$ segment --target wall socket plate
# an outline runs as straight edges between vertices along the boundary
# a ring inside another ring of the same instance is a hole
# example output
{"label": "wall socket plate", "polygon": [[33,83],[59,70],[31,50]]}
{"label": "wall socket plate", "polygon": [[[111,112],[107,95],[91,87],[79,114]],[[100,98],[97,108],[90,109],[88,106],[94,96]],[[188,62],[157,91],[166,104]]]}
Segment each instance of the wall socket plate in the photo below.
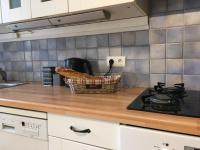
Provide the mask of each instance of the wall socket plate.
{"label": "wall socket plate", "polygon": [[108,56],[107,59],[107,66],[109,66],[109,60],[113,59],[114,61],[113,67],[125,67],[126,63],[126,59],[125,56]]}

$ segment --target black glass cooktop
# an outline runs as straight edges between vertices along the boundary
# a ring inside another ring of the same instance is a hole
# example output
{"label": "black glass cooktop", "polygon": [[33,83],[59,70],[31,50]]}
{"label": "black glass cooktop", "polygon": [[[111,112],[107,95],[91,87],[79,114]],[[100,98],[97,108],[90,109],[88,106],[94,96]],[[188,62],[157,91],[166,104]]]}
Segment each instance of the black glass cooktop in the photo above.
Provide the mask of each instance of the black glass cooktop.
{"label": "black glass cooktop", "polygon": [[[175,115],[178,115],[191,117],[195,117],[200,118],[200,91],[185,91],[184,97],[178,100],[178,103],[173,103],[173,105],[170,103],[168,103],[169,100],[164,96],[161,94],[157,95],[159,96],[155,96],[151,99],[153,102],[153,103],[144,101],[144,96],[149,95],[149,94],[152,89],[151,88],[147,89],[130,104],[127,108],[127,109],[131,110],[135,110],[160,113]],[[161,103],[160,101],[156,100],[155,101],[155,97],[164,97],[164,102]],[[156,102],[158,102],[159,103],[154,103]]]}

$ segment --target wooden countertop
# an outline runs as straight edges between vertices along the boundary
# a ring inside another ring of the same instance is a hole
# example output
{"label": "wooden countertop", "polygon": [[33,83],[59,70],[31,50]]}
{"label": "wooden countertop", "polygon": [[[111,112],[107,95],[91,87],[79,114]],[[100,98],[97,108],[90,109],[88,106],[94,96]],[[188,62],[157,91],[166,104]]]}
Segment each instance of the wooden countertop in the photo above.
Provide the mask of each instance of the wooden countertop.
{"label": "wooden countertop", "polygon": [[28,84],[20,86],[6,89],[0,89],[0,106],[5,106],[33,110],[54,113],[84,117],[102,120],[109,121],[138,126],[157,129],[200,136],[200,118],[196,118],[177,116],[146,112],[137,111],[131,110],[127,110],[126,107],[145,89],[139,88],[125,89],[113,94],[81,94],[75,95],[71,94],[67,88],[63,87],[44,87],[40,84]]}

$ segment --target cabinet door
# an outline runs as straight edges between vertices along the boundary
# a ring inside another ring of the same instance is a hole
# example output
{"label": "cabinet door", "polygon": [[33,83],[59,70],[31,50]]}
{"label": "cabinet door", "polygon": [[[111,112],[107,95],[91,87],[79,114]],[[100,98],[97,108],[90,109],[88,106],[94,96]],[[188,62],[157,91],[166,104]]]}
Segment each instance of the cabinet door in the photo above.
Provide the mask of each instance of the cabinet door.
{"label": "cabinet door", "polygon": [[162,145],[165,141],[163,136],[158,133],[154,133],[150,130],[148,130],[141,128],[125,126],[121,126],[120,129],[120,150],[158,150],[157,147],[161,147]]}
{"label": "cabinet door", "polygon": [[152,129],[147,129],[135,127],[125,126],[121,126],[120,129],[120,143],[121,147],[120,150],[133,150],[133,148],[136,150],[195,150],[193,149],[198,150],[200,149],[200,138],[195,136],[191,136],[167,132],[154,130]]}
{"label": "cabinet door", "polygon": [[1,2],[0,4],[0,25],[2,22],[2,17],[1,6]]}
{"label": "cabinet door", "polygon": [[2,15],[3,23],[11,22],[16,21],[24,20],[26,19],[30,19],[31,17],[31,12],[30,7],[31,9],[30,0],[1,0]]}
{"label": "cabinet door", "polygon": [[106,149],[102,149],[97,147],[92,146],[79,143],[71,141],[61,139],[53,137],[49,137],[49,150],[104,150]]}
{"label": "cabinet door", "polygon": [[91,9],[99,8],[109,6],[120,4],[131,2],[135,1],[133,0],[94,0],[96,1],[92,0],[69,0],[69,12],[73,12],[86,10]]}
{"label": "cabinet door", "polygon": [[47,16],[60,14],[67,13],[68,13],[68,0],[31,0],[32,17],[32,18],[41,17]]}

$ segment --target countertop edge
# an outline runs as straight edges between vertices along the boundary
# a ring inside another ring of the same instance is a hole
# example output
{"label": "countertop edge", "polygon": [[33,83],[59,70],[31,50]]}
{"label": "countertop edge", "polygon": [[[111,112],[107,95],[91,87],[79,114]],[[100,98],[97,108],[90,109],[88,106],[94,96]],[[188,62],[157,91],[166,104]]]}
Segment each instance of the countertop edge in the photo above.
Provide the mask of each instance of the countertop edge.
{"label": "countertop edge", "polygon": [[[61,106],[50,104],[40,104],[33,102],[15,101],[7,99],[1,99],[0,97],[0,106],[8,107],[12,107],[16,108],[29,110],[38,111],[49,113],[53,113],[61,115],[69,115],[77,117],[81,117],[93,119],[98,120],[113,122],[121,124],[125,124],[133,126],[137,126],[147,128],[159,130],[172,132],[185,134],[189,135],[200,136],[200,119],[198,118],[184,117],[180,116],[176,116],[161,114],[156,114],[156,117],[151,117],[152,113],[146,112],[139,112],[141,113],[145,115],[146,116],[139,115],[138,116],[137,111],[135,111],[137,115],[122,114],[116,111],[117,112],[110,112],[96,111],[71,107]],[[177,120],[175,121],[177,122],[171,122],[172,118]],[[167,118],[162,118],[162,116]],[[178,130],[177,126],[179,126]],[[153,115],[155,115],[154,112]],[[158,118],[161,117],[160,119]]]}

